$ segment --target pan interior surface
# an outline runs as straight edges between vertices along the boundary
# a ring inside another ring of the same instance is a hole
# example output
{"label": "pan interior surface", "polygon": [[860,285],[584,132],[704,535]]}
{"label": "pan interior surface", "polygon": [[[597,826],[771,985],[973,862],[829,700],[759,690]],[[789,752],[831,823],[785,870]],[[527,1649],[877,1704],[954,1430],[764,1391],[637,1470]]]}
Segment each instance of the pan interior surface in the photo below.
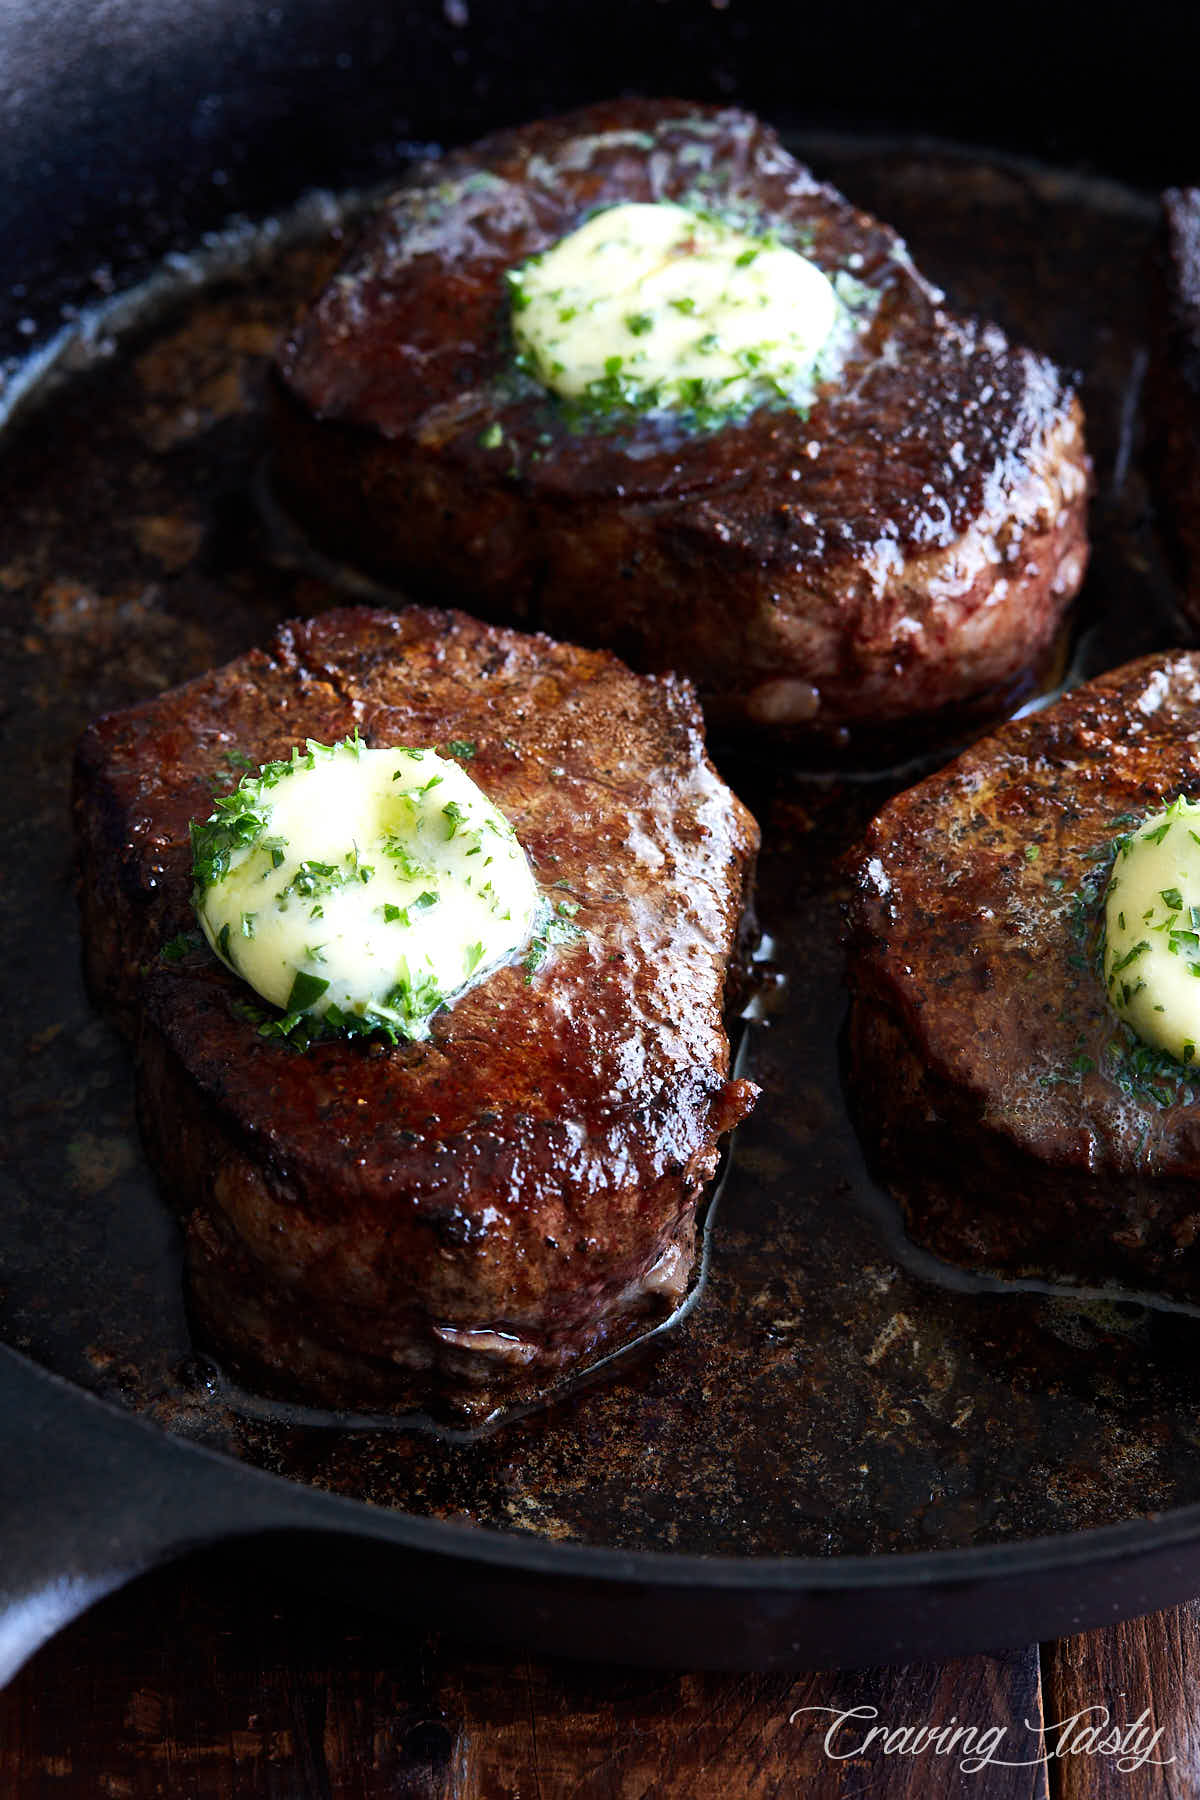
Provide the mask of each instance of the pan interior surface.
{"label": "pan interior surface", "polygon": [[[149,695],[263,642],[279,619],[345,603],[343,578],[300,552],[262,506],[263,375],[279,333],[341,254],[325,220],[298,232],[247,236],[243,253],[192,273],[100,349],[0,439],[7,503],[0,518],[5,860],[0,1068],[4,1091],[4,1232],[0,1244],[0,1341],[179,1435],[306,1484],[410,1513],[589,1545],[747,1556],[837,1555],[998,1545],[1116,1523],[1200,1499],[1198,1316],[1136,1296],[1018,1289],[954,1274],[913,1251],[865,1169],[847,1113],[835,1024],[843,993],[838,858],[881,802],[920,769],[836,775],[713,744],[721,769],[764,826],[758,906],[783,981],[746,1047],[764,1099],[737,1136],[715,1226],[707,1288],[685,1319],[636,1357],[543,1408],[471,1437],[414,1425],[342,1424],[241,1396],[192,1344],[183,1303],[178,1232],[139,1148],[129,1056],[83,992],[66,801],[75,735],[95,713]],[[1069,368],[1080,368],[1097,478],[1092,569],[1059,675],[1092,673],[1180,635],[1133,452],[1146,339],[1144,271],[1154,209],[1124,188],[968,154],[828,139],[798,146],[822,176],[906,233],[916,261],[962,310],[979,310]]]}

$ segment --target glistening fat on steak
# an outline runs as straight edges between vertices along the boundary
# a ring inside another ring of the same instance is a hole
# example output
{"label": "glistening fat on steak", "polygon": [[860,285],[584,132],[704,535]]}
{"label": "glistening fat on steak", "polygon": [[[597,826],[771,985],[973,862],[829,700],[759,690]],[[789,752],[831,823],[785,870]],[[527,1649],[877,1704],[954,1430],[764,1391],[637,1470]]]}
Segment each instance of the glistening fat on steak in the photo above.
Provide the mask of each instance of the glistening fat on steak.
{"label": "glistening fat on steak", "polygon": [[851,949],[851,1071],[856,1109],[881,1173],[900,1201],[913,1238],[953,1262],[978,1270],[1124,1285],[1200,1300],[1200,1077],[1167,1055],[1148,1052],[1110,1009],[1097,961],[1101,898],[1123,832],[1179,795],[1200,791],[1200,654],[1147,657],[1081,687],[1042,712],[1006,726],[882,808],[855,858]]}
{"label": "glistening fat on steak", "polygon": [[[753,1105],[753,1084],[731,1078],[721,1003],[757,849],[757,827],[706,760],[698,708],[686,683],[635,676],[610,655],[487,627],[458,614],[353,609],[282,628],[272,644],[172,692],[94,723],[79,745],[75,798],[88,968],[92,990],[137,1041],[142,1123],[152,1158],[186,1222],[192,1305],[207,1337],[229,1363],[258,1384],[335,1406],[405,1406],[427,1398],[473,1416],[551,1385],[566,1367],[669,1312],[687,1288],[698,1198],[716,1166],[719,1140]],[[369,746],[472,744],[471,775],[512,824],[547,892],[569,896],[579,931],[540,967],[503,966],[435,1017],[428,1042],[321,1041],[302,1052],[258,1032],[243,1003],[255,996],[203,947],[172,962],[161,951],[193,923],[188,822],[211,810],[211,777],[227,778],[230,751],[261,764],[311,737],[329,744],[357,728]]]}
{"label": "glistening fat on steak", "polygon": [[[678,102],[627,100],[503,133],[423,169],[387,202],[366,237],[280,350],[274,394],[276,476],[308,528],[341,553],[438,599],[470,593],[481,610],[614,649],[638,667],[688,673],[711,720],[840,735],[995,700],[1044,656],[1085,570],[1088,473],[1079,402],[1046,359],[1008,343],[998,327],[955,316],[915,270],[897,235],[815,179],[750,115]],[[715,428],[636,409],[589,421],[515,366],[509,274],[599,210],[625,202],[682,202],[771,235],[831,276],[856,320],[843,365],[818,383],[812,406],[767,405]]]}

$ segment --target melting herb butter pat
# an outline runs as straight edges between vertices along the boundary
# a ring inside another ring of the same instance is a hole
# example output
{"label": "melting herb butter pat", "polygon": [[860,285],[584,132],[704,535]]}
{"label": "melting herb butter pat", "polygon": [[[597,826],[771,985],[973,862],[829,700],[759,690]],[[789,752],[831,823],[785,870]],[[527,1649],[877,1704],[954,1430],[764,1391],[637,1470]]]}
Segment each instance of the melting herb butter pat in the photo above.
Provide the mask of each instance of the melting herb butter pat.
{"label": "melting herb butter pat", "polygon": [[1187,1064],[1195,1060],[1200,1039],[1200,803],[1181,797],[1121,838],[1105,898],[1104,976],[1111,1005],[1145,1042]]}
{"label": "melting herb butter pat", "polygon": [[529,943],[541,906],[537,885],[512,827],[460,765],[426,748],[369,749],[356,736],[328,747],[309,740],[305,749],[244,776],[235,791],[217,798],[210,819],[192,825],[195,907],[206,938],[221,959],[268,1001],[292,1015],[310,1014],[335,1027],[383,1026],[409,1038],[428,1035],[428,1019],[442,1003]]}
{"label": "melting herb butter pat", "polygon": [[509,275],[513,304],[513,331],[522,363],[537,379],[564,397],[598,406],[705,409],[734,412],[773,398],[798,405],[811,398],[817,360],[832,338],[840,309],[833,285],[811,261],[768,237],[752,237],[711,216],[666,203],[623,203],[603,211]]}

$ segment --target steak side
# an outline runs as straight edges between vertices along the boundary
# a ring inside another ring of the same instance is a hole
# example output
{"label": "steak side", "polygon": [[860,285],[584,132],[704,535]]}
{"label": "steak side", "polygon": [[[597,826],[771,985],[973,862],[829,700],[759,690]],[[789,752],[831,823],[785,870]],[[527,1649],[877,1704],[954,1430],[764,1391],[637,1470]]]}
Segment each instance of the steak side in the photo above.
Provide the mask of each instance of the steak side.
{"label": "steak side", "polygon": [[[954,316],[918,274],[896,234],[815,179],[749,114],[673,101],[622,100],[500,134],[423,169],[385,204],[371,230],[281,348],[274,387],[276,476],[283,494],[326,545],[435,599],[471,591],[483,611],[611,647],[639,668],[683,670],[698,684],[708,719],[837,737],[995,700],[1044,656],[1085,571],[1088,470],[1078,400],[1046,359],[1009,344],[998,327]],[[514,364],[505,273],[576,227],[592,210],[626,200],[690,202],[776,235],[856,293],[870,314],[839,378],[823,384],[809,412],[765,407],[710,432],[635,413],[588,428]]]}
{"label": "steak side", "polygon": [[[686,1290],[693,1260],[696,1204],[717,1163],[719,1138],[751,1109],[757,1089],[730,1076],[722,997],[751,880],[758,828],[707,761],[698,709],[686,683],[631,675],[613,656],[485,626],[459,614],[348,609],[283,627],[270,647],[91,726],[78,747],[75,796],[88,974],[93,992],[137,1043],[141,1119],[151,1158],[186,1225],[191,1302],[199,1326],[227,1365],[258,1385],[338,1408],[438,1406],[472,1418],[545,1389],[567,1368],[670,1312]],[[201,946],[172,961],[162,948],[193,925],[188,821],[211,811],[211,778],[229,785],[229,752],[265,762],[310,736],[327,743],[357,730],[371,746],[474,744],[469,772],[514,826],[548,898],[573,904],[579,935],[555,945],[543,967],[503,966],[434,1017],[429,1042],[321,1041],[303,1052],[258,1032],[252,992]]]}
{"label": "steak side", "polygon": [[1112,1283],[1200,1300],[1200,1079],[1183,1067],[1144,1053],[1110,1010],[1096,960],[1101,904],[1119,834],[1178,794],[1200,792],[1200,653],[1176,653],[1143,658],[1081,687],[1041,713],[1008,725],[881,809],[855,858],[851,929],[850,1079],[861,1131],[916,1240],[955,1264],[1011,1275]]}

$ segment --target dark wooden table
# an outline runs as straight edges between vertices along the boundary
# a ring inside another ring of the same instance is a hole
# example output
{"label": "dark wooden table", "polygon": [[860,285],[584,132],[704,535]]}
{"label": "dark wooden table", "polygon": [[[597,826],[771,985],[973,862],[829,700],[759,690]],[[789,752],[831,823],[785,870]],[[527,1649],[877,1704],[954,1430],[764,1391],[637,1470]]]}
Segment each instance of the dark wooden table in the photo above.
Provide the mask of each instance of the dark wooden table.
{"label": "dark wooden table", "polygon": [[[1200,1795],[1200,1603],[1057,1643],[930,1666],[837,1673],[726,1676],[554,1663],[497,1656],[312,1596],[265,1580],[250,1552],[225,1550],[158,1572],[102,1604],[50,1642],[0,1697],[0,1794],[7,1800],[141,1800],[152,1795],[186,1800],[586,1800],[837,1800],[978,1795],[983,1800],[1139,1800]],[[973,1729],[952,1748],[946,1733]]]}

